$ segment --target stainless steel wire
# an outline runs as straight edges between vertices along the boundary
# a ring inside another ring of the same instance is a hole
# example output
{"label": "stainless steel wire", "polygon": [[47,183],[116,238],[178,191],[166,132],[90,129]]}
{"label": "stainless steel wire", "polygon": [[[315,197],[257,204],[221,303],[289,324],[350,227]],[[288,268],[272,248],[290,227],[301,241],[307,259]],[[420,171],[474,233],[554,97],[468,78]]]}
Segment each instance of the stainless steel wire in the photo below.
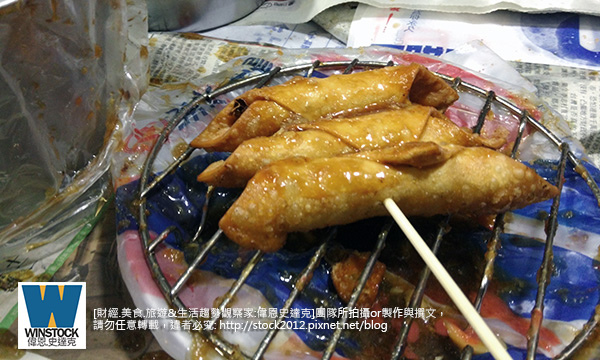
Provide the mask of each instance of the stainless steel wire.
{"label": "stainless steel wire", "polygon": [[[542,326],[544,302],[547,287],[550,282],[550,279],[554,265],[553,258],[553,244],[558,225],[558,212],[561,196],[557,195],[553,200],[549,217],[546,228],[547,235],[545,243],[545,248],[541,265],[538,274],[538,290],[535,305],[531,313],[531,320],[529,329],[527,335],[527,360],[533,360],[538,346],[540,331]],[[561,146],[561,158],[558,171],[556,178],[556,186],[561,192],[564,182],[564,176],[569,150],[569,145],[564,142]]]}
{"label": "stainless steel wire", "polygon": [[[345,69],[344,73],[352,72],[356,68],[375,68],[393,65],[393,62],[361,61],[357,59],[350,61],[314,62],[310,64],[276,68],[269,72],[229,84],[197,97],[171,118],[149,154],[140,177],[137,203],[139,210],[139,231],[144,247],[146,258],[153,276],[169,303],[176,308],[186,309],[178,294],[189,279],[192,273],[223,235],[220,229],[201,245],[200,251],[180,278],[171,286],[164,276],[156,258],[156,247],[175,230],[169,227],[152,241],[147,224],[148,210],[146,205],[147,197],[165,177],[190,157],[194,149],[189,147],[159,175],[153,175],[153,165],[163,144],[177,125],[200,104],[209,103],[218,96],[249,86],[262,87],[275,77],[306,72],[304,76],[311,76],[316,69]],[[460,91],[469,92],[485,99],[474,131],[481,131],[492,104],[501,106],[520,119],[519,133],[512,150],[512,156],[515,157],[526,125],[530,125],[549,139],[562,152],[560,179],[567,159],[585,180],[600,205],[600,191],[596,183],[579,160],[569,149],[568,145],[530,115],[506,98],[461,80],[441,74],[436,74]],[[205,329],[200,332],[223,354],[227,357],[261,359],[278,331],[272,330],[268,332],[253,355],[242,354],[236,344],[230,344],[213,331]],[[554,202],[549,220],[547,247],[541,269],[545,276],[540,276],[538,296],[535,311],[540,323],[543,316],[543,298],[549,279],[548,271],[551,267],[551,246],[557,224]],[[504,214],[497,217],[488,246],[485,269],[475,303],[478,311],[490,280],[499,236],[503,232]],[[382,231],[348,303],[349,308],[355,305],[384,246],[392,223],[387,223]],[[328,240],[320,245],[307,265],[298,277],[294,287],[284,305],[288,310],[309,281],[317,265],[325,253]],[[220,313],[228,306],[257,264],[261,261],[263,254],[259,250],[250,259],[239,277],[222,299],[219,305]],[[556,359],[567,359],[582,345],[600,321],[600,314],[594,313],[584,328]],[[429,274],[428,269],[424,268],[410,300],[410,306],[419,306]],[[401,357],[411,321],[404,321],[391,359]],[[336,331],[328,343],[322,359],[330,359],[342,334],[341,327]],[[532,321],[529,337],[528,352],[535,353],[540,327]],[[209,192],[201,221],[193,241],[199,240],[208,209]],[[447,223],[441,225],[434,246],[436,251],[447,229]],[[465,348],[463,360],[472,357],[472,349]],[[211,319],[213,327],[221,316],[216,316]],[[348,321],[343,317],[340,321]],[[282,321],[281,317],[275,321]]]}
{"label": "stainless steel wire", "polygon": [[[476,297],[474,301],[474,306],[477,311],[481,311],[483,300],[493,276],[494,269],[494,265],[498,250],[501,246],[500,241],[500,235],[504,232],[505,213],[500,213],[495,218],[491,236],[487,245],[487,250],[484,256],[485,260],[484,269],[482,273],[480,284]],[[528,112],[523,110],[520,120],[517,136],[513,145],[511,153],[511,158],[516,158],[517,153],[526,127]],[[489,92],[484,106],[480,114],[479,119],[485,118],[490,109],[491,102],[488,101],[496,95],[492,92]],[[466,360],[471,359],[473,354],[473,348],[468,344],[461,353],[461,359]],[[479,133],[482,130],[483,122],[482,125],[476,127],[475,132]]]}
{"label": "stainless steel wire", "polygon": [[261,342],[252,359],[259,359],[263,356],[279,329],[277,324],[283,321],[287,312],[288,312],[296,299],[307,285],[310,281],[312,274],[325,254],[329,240],[333,237],[335,230],[333,230],[323,243],[318,248],[303,271],[298,275],[293,288],[285,302],[280,313],[280,316],[276,319],[275,326],[271,329],[270,329]]}
{"label": "stainless steel wire", "polygon": [[[431,273],[430,267],[425,266],[422,270],[417,283],[414,289],[408,304],[408,308],[416,308],[420,307],[423,298],[426,285]],[[413,317],[406,317],[400,329],[396,344],[392,353],[391,360],[397,360],[403,353],[407,344],[408,334],[413,321]],[[438,232],[434,243],[431,249],[432,253],[436,256],[444,237],[449,232],[449,224],[448,226],[449,217],[446,217],[444,221],[438,225]]]}

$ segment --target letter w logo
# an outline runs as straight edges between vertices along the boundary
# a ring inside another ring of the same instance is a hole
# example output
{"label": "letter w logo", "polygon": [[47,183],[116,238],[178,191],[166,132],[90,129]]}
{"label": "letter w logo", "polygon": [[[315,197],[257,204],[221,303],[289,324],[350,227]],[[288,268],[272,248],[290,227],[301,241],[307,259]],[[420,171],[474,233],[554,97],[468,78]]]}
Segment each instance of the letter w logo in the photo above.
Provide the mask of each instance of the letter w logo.
{"label": "letter w logo", "polygon": [[73,327],[82,286],[80,285],[23,285],[22,289],[29,317],[31,327],[38,328],[52,327],[69,328]]}

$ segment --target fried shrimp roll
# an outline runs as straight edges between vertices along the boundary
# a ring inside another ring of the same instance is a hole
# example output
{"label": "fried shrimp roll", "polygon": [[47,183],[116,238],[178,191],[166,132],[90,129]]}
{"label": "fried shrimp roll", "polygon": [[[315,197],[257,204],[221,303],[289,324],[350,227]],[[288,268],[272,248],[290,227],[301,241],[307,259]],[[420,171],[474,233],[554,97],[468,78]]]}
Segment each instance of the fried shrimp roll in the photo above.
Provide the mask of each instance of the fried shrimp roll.
{"label": "fried shrimp roll", "polygon": [[326,117],[353,116],[358,113],[413,103],[429,106],[442,110],[446,108],[458,99],[458,94],[447,84],[420,64],[412,64],[404,66],[394,66],[342,75],[335,75],[325,78],[312,78],[296,77],[283,84],[269,87],[252,89],[232,101],[221,111],[215,117],[203,132],[191,142],[191,146],[213,151],[232,151],[245,140],[256,137],[272,135],[285,125],[289,124],[311,122]]}
{"label": "fried shrimp roll", "polygon": [[283,131],[269,137],[258,137],[244,141],[226,160],[213,163],[198,176],[198,180],[212,185],[226,187],[243,187],[252,176],[262,168],[276,161],[298,156],[312,159],[329,157],[361,151],[377,149],[414,141],[430,141],[440,144],[454,144],[466,146],[485,146],[497,148],[504,144],[504,139],[485,139],[464,128],[460,128],[433,107],[413,104],[397,109],[380,111],[351,118],[322,120],[311,123],[293,125],[291,131]]}
{"label": "fried shrimp roll", "polygon": [[[430,143],[409,143],[401,145],[395,153],[388,148],[344,156],[316,159],[292,158],[275,163],[259,171],[249,182],[242,194],[220,221],[219,225],[226,235],[241,246],[270,252],[280,249],[284,244],[288,233],[350,223],[363,219],[387,214],[382,200],[392,198],[407,215],[429,216],[454,213],[467,214],[492,214],[522,207],[557,196],[558,190],[525,165],[501,153],[482,147],[441,146]],[[415,167],[409,160],[416,156],[434,158],[425,167]],[[410,154],[401,161],[404,146]],[[423,146],[423,152],[419,151],[418,146]]]}

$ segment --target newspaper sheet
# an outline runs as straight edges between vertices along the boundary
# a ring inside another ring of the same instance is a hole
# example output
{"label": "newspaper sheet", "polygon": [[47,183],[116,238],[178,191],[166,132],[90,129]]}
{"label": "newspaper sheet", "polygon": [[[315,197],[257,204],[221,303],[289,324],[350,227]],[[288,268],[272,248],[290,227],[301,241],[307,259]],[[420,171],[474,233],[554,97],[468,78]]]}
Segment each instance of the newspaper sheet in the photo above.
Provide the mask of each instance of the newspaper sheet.
{"label": "newspaper sheet", "polygon": [[310,22],[305,24],[287,24],[238,26],[233,25],[199,34],[191,33],[164,33],[156,32],[150,34],[150,41],[149,54],[152,61],[150,72],[151,82],[167,83],[173,80],[186,78],[191,80],[203,77],[218,72],[220,67],[228,61],[236,57],[253,54],[258,55],[262,53],[274,51],[274,47],[297,48],[342,48],[344,44],[315,24]]}
{"label": "newspaper sheet", "polygon": [[[564,11],[591,14],[600,14],[600,8],[595,0],[574,0],[566,2],[559,0],[511,0],[507,1],[497,0],[484,0],[475,2],[467,0],[428,0],[422,1],[400,0],[361,0],[360,3],[382,8],[397,7],[401,8],[438,11],[458,13],[471,13],[480,14],[492,12],[498,10],[508,10],[539,13],[546,12],[559,12]],[[299,23],[308,22],[325,9],[347,2],[346,0],[267,0],[259,9],[240,21],[239,24],[249,25],[275,21],[286,23]]]}
{"label": "newspaper sheet", "polygon": [[481,41],[505,60],[578,67],[595,68],[600,67],[600,17],[567,13],[555,14],[528,14],[505,11],[482,15],[466,14],[450,14],[439,12],[412,10],[397,8],[378,8],[360,4],[357,9],[350,29],[348,47],[368,46],[374,44],[392,45],[408,51],[421,52],[439,56],[465,43],[475,40]]}
{"label": "newspaper sheet", "polygon": [[564,117],[568,123],[574,136],[581,141],[591,159],[596,165],[600,164],[600,77],[598,71],[567,67],[517,62],[512,65],[537,88],[539,97],[545,101],[548,105]]}

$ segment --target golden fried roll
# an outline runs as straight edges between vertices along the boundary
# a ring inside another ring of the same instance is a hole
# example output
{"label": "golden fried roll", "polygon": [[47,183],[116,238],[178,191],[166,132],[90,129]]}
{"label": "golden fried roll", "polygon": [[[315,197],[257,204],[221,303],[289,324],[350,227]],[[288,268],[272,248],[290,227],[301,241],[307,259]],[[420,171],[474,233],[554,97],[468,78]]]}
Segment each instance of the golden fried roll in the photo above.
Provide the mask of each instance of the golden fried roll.
{"label": "golden fried roll", "polygon": [[461,151],[465,147],[456,145],[449,145],[441,146],[433,142],[408,142],[399,145],[373,150],[360,152],[346,155],[349,156],[364,159],[391,166],[399,166],[406,165],[418,168],[428,167],[434,165],[442,163]]}
{"label": "golden fried roll", "polygon": [[413,104],[399,109],[381,111],[347,119],[320,120],[313,123],[299,124],[291,127],[294,131],[282,131],[270,137],[259,137],[246,140],[225,160],[213,163],[198,176],[198,181],[217,186],[230,187],[243,187],[246,183],[257,171],[271,163],[291,157],[299,156],[312,159],[316,158],[331,157],[343,154],[386,147],[412,141],[431,141],[441,144],[456,144],[466,146],[478,146],[482,145],[497,148],[504,144],[504,139],[484,139],[466,129],[459,127],[433,107]]}
{"label": "golden fried roll", "polygon": [[459,127],[434,107],[412,104],[401,108],[381,111],[347,119],[330,119],[318,121],[312,123],[293,125],[291,129],[302,130],[314,129],[323,131],[341,139],[357,150],[370,150],[395,145],[403,142],[416,141],[430,141],[440,144],[453,144],[467,146],[485,146],[497,149],[504,145],[507,140],[498,137],[490,138],[484,138],[472,133],[471,129]]}
{"label": "golden fried roll", "polygon": [[332,157],[338,155],[356,151],[353,147],[334,136],[318,130],[299,131],[288,131],[269,137],[259,137],[247,140],[238,147],[227,159],[211,163],[197,178],[198,181],[211,185],[222,187],[244,187],[250,178],[262,168],[274,162],[296,156],[303,156],[309,158]]}
{"label": "golden fried roll", "polygon": [[558,190],[525,165],[501,153],[482,147],[440,146],[440,153],[449,153],[449,157],[441,156],[442,162],[422,168],[405,165],[391,166],[353,155],[309,160],[300,158],[292,158],[275,163],[259,171],[250,181],[241,195],[220,221],[219,225],[226,235],[241,246],[271,252],[279,249],[284,245],[287,233],[350,223],[358,220],[387,214],[382,200],[392,198],[407,215],[428,216],[453,213],[467,214],[490,214],[523,207],[532,203],[545,200],[557,195]]}
{"label": "golden fried roll", "polygon": [[312,78],[296,77],[283,84],[269,87],[252,89],[232,101],[221,111],[215,117],[203,132],[191,142],[191,146],[214,151],[232,151],[245,140],[259,136],[269,136],[286,124],[315,121],[323,117],[348,116],[367,111],[405,104],[412,102],[437,108],[444,109],[458,99],[458,94],[446,83],[421,65],[413,64],[405,66],[395,66],[343,75],[333,75],[327,78]]}

